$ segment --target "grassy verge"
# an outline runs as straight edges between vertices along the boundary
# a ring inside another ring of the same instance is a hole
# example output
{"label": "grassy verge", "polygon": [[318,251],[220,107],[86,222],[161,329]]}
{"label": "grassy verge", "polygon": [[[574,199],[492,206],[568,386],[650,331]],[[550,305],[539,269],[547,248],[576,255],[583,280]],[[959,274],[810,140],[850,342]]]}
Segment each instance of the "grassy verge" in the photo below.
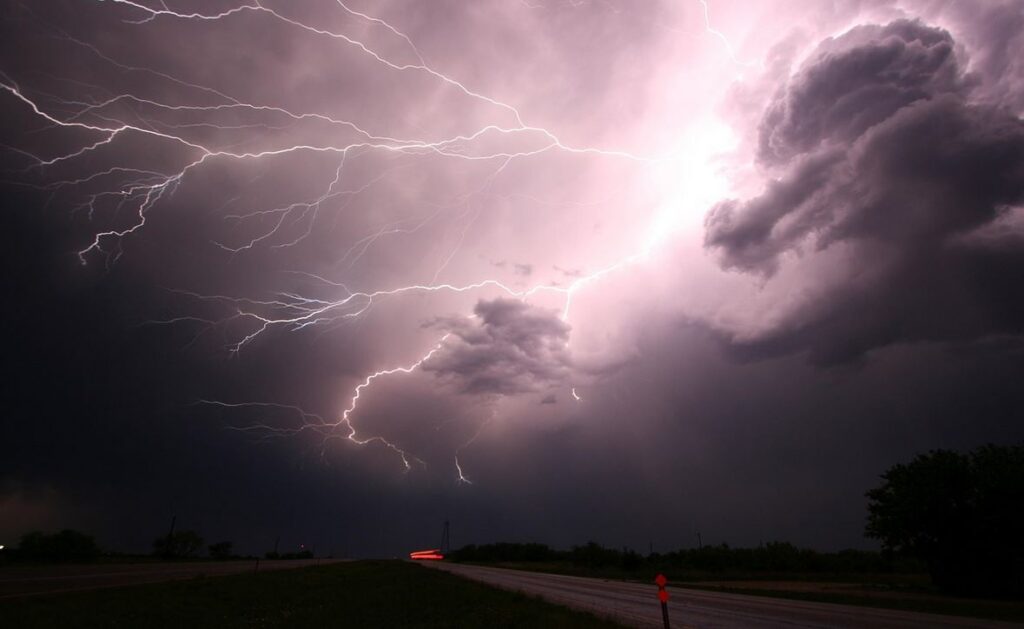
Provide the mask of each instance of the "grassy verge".
{"label": "grassy verge", "polygon": [[[716,573],[665,570],[671,585],[687,588],[730,593],[920,612],[1016,622],[1024,622],[1024,602],[958,598],[939,595],[930,585],[927,575],[907,574],[843,574],[730,572]],[[648,575],[612,567],[596,567],[592,569],[564,562],[500,562],[481,565],[547,573],[649,583],[653,581],[654,573]],[[742,581],[753,582],[787,581],[813,584],[850,586],[846,592],[775,589],[768,584],[753,587]],[[714,586],[701,581],[715,581]]]}
{"label": "grassy verge", "polygon": [[436,570],[401,562],[355,562],[302,569],[230,576],[0,601],[0,616],[5,627],[28,629],[48,627],[101,628],[186,628],[369,627],[615,627],[619,625],[519,594],[502,591]]}
{"label": "grassy verge", "polygon": [[697,584],[680,584],[680,587],[702,590],[759,596],[890,609],[1015,622],[1024,622],[1024,603],[1013,601],[966,599],[934,596],[926,599],[918,597],[908,598],[893,597],[879,598],[854,594],[822,592],[800,592],[755,588],[751,589],[745,588],[713,586],[705,586]]}

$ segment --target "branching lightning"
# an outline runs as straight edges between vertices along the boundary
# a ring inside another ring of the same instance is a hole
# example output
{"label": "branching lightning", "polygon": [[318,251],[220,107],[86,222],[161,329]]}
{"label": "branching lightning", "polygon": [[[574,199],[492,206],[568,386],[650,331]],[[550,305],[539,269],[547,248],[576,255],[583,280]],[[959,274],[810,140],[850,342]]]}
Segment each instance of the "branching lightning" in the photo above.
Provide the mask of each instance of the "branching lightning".
{"label": "branching lightning", "polygon": [[[296,246],[311,234],[325,203],[355,198],[385,181],[386,171],[354,188],[343,183],[349,161],[370,153],[418,156],[498,164],[472,194],[484,192],[512,162],[554,151],[650,164],[671,161],[674,156],[645,156],[626,151],[564,143],[554,131],[528,123],[517,107],[481,92],[428,63],[409,35],[385,20],[353,9],[340,0],[336,6],[346,16],[403,41],[411,61],[394,60],[367,41],[290,16],[257,0],[215,13],[179,12],[160,2],[156,7],[132,0],[95,0],[127,14],[126,22],[139,26],[162,20],[193,22],[230,21],[244,14],[259,14],[301,34],[335,41],[374,62],[385,72],[422,74],[494,113],[491,121],[472,130],[440,138],[398,137],[326,113],[296,110],[270,103],[250,102],[217,87],[188,81],[163,71],[114,59],[94,44],[61,32],[56,36],[124,73],[145,73],[180,88],[177,102],[126,92],[102,98],[63,98],[36,91],[0,71],[0,94],[15,100],[48,125],[91,137],[66,152],[44,157],[17,148],[11,149],[31,162],[22,173],[41,173],[86,160],[121,141],[140,139],[183,153],[182,163],[169,173],[143,166],[117,165],[80,176],[30,184],[52,193],[104,186],[98,191],[83,192],[77,208],[92,217],[108,203],[117,211],[129,210],[133,219],[126,225],[100,230],[77,252],[82,265],[97,257],[112,265],[122,255],[121,242],[144,229],[151,211],[175,192],[191,174],[216,161],[259,161],[295,154],[322,155],[338,159],[330,180],[307,198],[282,205],[225,214],[225,221],[266,225],[258,234],[233,242],[214,242],[220,249],[239,255],[258,247],[286,248]],[[193,323],[211,328],[229,322],[249,325],[248,330],[228,345],[229,352],[240,353],[262,335],[274,329],[292,331],[344,322],[364,316],[376,302],[406,294],[462,293],[492,290],[523,301],[544,293],[562,297],[561,319],[569,320],[574,297],[581,290],[649,256],[652,245],[574,277],[567,285],[541,281],[522,288],[490,277],[467,283],[439,282],[480,211],[464,213],[461,234],[429,282],[352,291],[338,281],[305,272],[304,277],[345,293],[338,299],[322,299],[282,291],[268,299],[176,291],[187,298],[226,308],[231,314],[221,319],[185,315],[151,323],[167,324]],[[443,348],[451,333],[441,336],[424,354],[402,366],[380,369],[366,376],[353,390],[339,416],[333,421],[295,406],[265,402],[227,402],[203,399],[202,404],[221,408],[258,410],[292,415],[298,425],[285,428],[263,422],[236,428],[271,438],[311,432],[328,439],[339,438],[359,446],[378,444],[398,454],[406,470],[425,463],[393,441],[380,436],[360,436],[352,419],[365,393],[381,378],[412,374]],[[342,141],[326,136],[321,143],[284,144],[240,149],[203,139],[200,130],[274,129],[301,122],[315,122],[335,130]],[[439,215],[440,209],[424,218],[387,224],[363,237],[345,251],[340,259],[351,267],[382,238],[393,233],[414,233]],[[495,419],[492,415],[454,454],[458,482],[469,484],[457,456]],[[721,40],[734,60],[733,47],[724,35],[711,27],[707,0],[701,0],[707,31]],[[219,123],[217,116],[262,116],[262,122],[248,125]],[[165,120],[166,115],[198,117],[202,122],[179,123]],[[491,148],[496,140],[516,140],[504,148]],[[575,388],[570,389],[573,399],[582,400]],[[298,236],[287,230],[299,225]]]}

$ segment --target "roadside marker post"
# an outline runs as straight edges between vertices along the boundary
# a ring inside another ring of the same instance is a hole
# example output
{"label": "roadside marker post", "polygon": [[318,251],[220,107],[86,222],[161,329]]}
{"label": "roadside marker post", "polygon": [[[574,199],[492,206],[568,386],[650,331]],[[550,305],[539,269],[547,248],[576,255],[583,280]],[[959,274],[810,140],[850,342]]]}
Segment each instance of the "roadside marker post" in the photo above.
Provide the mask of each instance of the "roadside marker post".
{"label": "roadside marker post", "polygon": [[667,604],[669,597],[668,593],[665,587],[667,583],[667,578],[662,574],[658,574],[654,581],[658,587],[658,596],[661,606],[664,629],[670,629]]}

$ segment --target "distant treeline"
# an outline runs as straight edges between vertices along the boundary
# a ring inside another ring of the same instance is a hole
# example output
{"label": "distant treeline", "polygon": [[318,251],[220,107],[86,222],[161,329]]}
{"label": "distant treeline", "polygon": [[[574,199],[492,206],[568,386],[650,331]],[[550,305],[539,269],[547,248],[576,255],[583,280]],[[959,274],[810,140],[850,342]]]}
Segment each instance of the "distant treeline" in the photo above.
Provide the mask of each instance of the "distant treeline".
{"label": "distant treeline", "polygon": [[85,563],[95,561],[101,554],[101,550],[92,536],[74,530],[66,529],[56,533],[48,534],[36,531],[23,535],[18,548],[4,549],[4,555],[13,561],[40,562],[54,562]]}
{"label": "distant treeline", "polygon": [[[93,536],[76,530],[65,529],[54,533],[35,531],[23,535],[18,546],[13,548],[0,547],[0,563],[7,561],[33,563],[87,563],[111,559],[141,559],[146,556],[119,553],[101,548]],[[172,560],[197,558],[201,556],[205,541],[197,532],[185,530],[158,537],[153,543],[152,557]],[[206,546],[207,557],[218,560],[237,559],[241,558],[233,552],[231,541],[223,541]]]}
{"label": "distant treeline", "polygon": [[557,550],[539,543],[502,543],[466,546],[449,554],[450,559],[461,562],[486,563],[535,563],[546,562],[568,564],[582,570],[620,570],[626,572],[645,572],[670,569],[717,573],[758,572],[792,573],[796,572],[845,574],[852,573],[921,572],[925,568],[917,561],[896,558],[879,552],[856,550],[825,552],[799,548],[789,543],[774,542],[751,548],[734,548],[726,544],[643,555],[631,549],[608,548],[593,542],[566,550]]}

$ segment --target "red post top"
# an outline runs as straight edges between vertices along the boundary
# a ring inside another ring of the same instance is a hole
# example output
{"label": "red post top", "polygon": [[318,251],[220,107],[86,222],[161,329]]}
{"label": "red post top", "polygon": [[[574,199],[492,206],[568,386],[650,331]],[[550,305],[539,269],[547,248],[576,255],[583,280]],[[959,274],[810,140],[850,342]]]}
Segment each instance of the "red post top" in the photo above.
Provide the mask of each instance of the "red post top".
{"label": "red post top", "polygon": [[655,579],[655,583],[658,585],[659,589],[663,589],[666,585],[668,581],[666,577],[662,574],[658,574]]}

